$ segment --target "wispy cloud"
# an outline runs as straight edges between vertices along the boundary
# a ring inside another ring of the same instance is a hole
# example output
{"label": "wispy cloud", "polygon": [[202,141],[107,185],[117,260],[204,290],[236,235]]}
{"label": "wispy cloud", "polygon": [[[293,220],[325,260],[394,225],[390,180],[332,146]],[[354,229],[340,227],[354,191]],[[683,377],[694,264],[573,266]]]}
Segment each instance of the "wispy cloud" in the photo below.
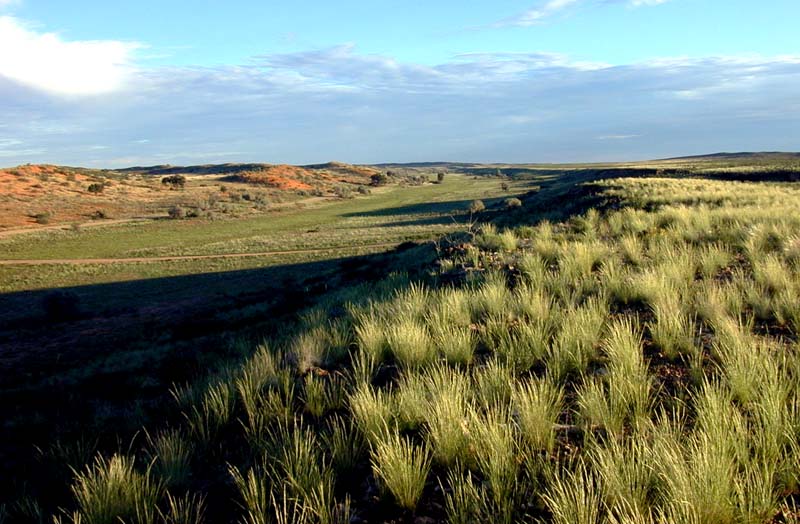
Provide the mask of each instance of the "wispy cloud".
{"label": "wispy cloud", "polygon": [[[434,66],[403,62],[387,56],[360,53],[352,44],[327,49],[261,56],[244,65],[210,68],[135,69],[117,91],[86,99],[43,96],[38,89],[0,78],[2,139],[20,141],[0,147],[5,163],[47,162],[104,165],[230,161],[254,161],[306,163],[336,159],[359,162],[395,161],[452,158],[468,161],[553,161],[661,157],[718,150],[793,148],[800,117],[800,56],[680,57],[623,65],[579,62],[555,53],[479,53],[460,55]],[[87,160],[87,148],[97,144],[109,145],[109,150],[95,150]]]}
{"label": "wispy cloud", "polygon": [[[490,27],[506,27],[510,26],[527,27],[537,25],[554,16],[569,9],[584,4],[592,3],[592,0],[549,0],[515,15],[499,20],[490,25]],[[603,0],[598,3],[612,4],[626,3],[631,6],[635,7],[646,6],[653,6],[663,4],[670,0]],[[599,2],[594,0],[594,4]]]}
{"label": "wispy cloud", "polygon": [[14,51],[0,53],[0,76],[54,95],[69,96],[95,95],[112,91],[121,87],[132,71],[131,64],[131,54],[141,45],[134,43],[115,41],[66,41],[54,33],[40,33],[31,29],[18,19],[10,16],[0,16],[0,49]]}
{"label": "wispy cloud", "polygon": [[493,26],[507,26],[511,25],[524,27],[539,24],[544,20],[563,10],[580,2],[582,0],[549,0],[549,1],[537,7],[529,9],[523,12],[508,18],[496,22]]}
{"label": "wispy cloud", "polygon": [[604,135],[596,137],[597,140],[627,140],[640,137],[642,135],[634,134],[627,134],[629,135],[621,134],[617,134],[615,135]]}

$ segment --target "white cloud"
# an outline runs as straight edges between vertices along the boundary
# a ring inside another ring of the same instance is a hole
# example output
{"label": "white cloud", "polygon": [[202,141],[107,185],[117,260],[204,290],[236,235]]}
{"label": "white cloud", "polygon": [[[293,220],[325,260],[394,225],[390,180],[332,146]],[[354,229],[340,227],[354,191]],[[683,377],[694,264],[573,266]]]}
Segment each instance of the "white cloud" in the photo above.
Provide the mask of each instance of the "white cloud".
{"label": "white cloud", "polygon": [[135,43],[116,41],[66,41],[56,34],[36,32],[14,17],[0,15],[0,49],[4,50],[0,55],[0,76],[37,89],[50,94],[71,96],[94,95],[111,92],[120,88],[132,72],[131,57],[133,51],[141,46]]}

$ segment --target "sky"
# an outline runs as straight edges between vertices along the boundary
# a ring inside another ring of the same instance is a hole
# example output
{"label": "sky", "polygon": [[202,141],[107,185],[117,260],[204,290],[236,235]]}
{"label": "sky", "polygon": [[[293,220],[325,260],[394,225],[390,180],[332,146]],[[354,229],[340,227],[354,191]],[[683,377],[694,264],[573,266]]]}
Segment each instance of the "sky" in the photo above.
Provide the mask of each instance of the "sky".
{"label": "sky", "polygon": [[467,0],[210,1],[0,0],[0,166],[44,162],[95,167],[232,162],[315,163],[336,160],[355,163],[434,161],[497,162],[585,162],[648,159],[727,151],[800,151],[800,38],[797,33],[800,3],[795,0],[495,0],[491,2]]}

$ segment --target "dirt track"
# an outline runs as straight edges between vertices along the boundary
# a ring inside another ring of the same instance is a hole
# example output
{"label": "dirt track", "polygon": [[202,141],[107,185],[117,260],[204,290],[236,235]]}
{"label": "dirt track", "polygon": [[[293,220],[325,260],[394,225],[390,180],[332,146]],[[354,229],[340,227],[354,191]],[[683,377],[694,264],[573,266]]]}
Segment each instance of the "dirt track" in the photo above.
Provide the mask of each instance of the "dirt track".
{"label": "dirt track", "polygon": [[98,264],[133,263],[145,263],[169,261],[240,258],[247,258],[310,253],[315,253],[337,251],[347,251],[359,249],[384,248],[391,248],[400,244],[396,242],[364,245],[342,246],[335,247],[261,252],[253,253],[238,253],[203,255],[184,255],[152,257],[108,258],[78,259],[34,259],[0,260],[0,265],[6,266],[11,265],[75,265]]}

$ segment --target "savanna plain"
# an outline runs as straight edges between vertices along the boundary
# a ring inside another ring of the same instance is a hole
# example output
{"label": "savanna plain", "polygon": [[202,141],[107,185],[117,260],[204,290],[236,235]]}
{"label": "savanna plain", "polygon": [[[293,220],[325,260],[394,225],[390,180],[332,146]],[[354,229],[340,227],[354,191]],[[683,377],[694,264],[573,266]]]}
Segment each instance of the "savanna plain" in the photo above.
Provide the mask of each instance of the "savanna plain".
{"label": "savanna plain", "polygon": [[114,171],[34,165],[0,172],[0,521],[68,524],[333,523],[784,523],[800,521],[800,154],[730,154],[625,164],[569,165],[421,164],[358,166],[336,163],[307,166],[238,165],[136,168]]}

